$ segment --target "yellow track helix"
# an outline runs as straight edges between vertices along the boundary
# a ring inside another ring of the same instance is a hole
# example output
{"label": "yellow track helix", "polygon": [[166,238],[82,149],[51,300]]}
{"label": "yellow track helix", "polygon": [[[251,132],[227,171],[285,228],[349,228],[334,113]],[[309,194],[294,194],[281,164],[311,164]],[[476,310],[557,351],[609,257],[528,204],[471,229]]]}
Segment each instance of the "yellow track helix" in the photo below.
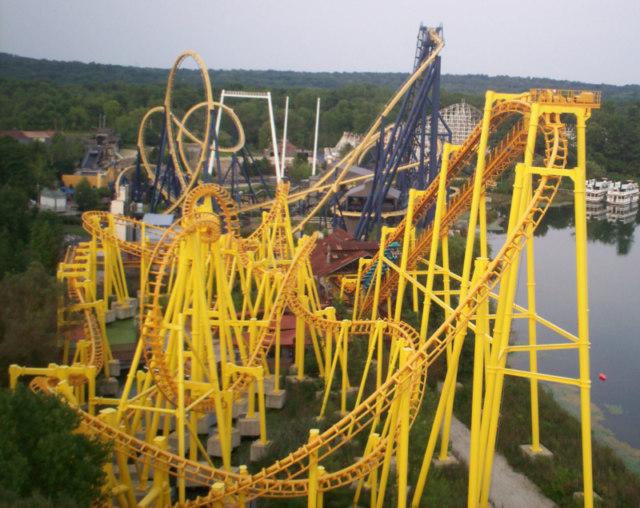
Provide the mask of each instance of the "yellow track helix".
{"label": "yellow track helix", "polygon": [[[103,349],[103,338],[98,318],[95,308],[89,307],[80,311],[83,316],[83,327],[85,340],[88,340],[87,361],[86,365],[95,367],[97,373],[101,370],[104,362]],[[81,284],[76,276],[67,277],[67,290],[71,303],[82,306],[93,301],[93,297],[89,293],[87,286]],[[83,279],[86,279],[87,270],[77,255],[77,251],[75,247],[69,248],[65,257],[65,273],[78,272],[83,273]],[[70,386],[76,386],[86,382],[86,377],[79,375],[74,375],[70,380]]]}

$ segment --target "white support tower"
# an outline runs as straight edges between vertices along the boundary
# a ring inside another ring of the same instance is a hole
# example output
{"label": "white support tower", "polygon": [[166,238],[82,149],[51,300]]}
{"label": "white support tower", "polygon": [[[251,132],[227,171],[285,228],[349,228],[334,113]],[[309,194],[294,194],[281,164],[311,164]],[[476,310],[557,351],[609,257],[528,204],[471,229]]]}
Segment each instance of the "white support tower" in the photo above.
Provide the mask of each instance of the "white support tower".
{"label": "white support tower", "polygon": [[316,174],[316,166],[317,150],[318,138],[319,126],[320,104],[321,101],[319,97],[317,101],[316,124],[315,132],[314,149],[313,156],[312,175],[315,176]]}
{"label": "white support tower", "polygon": [[[282,173],[280,169],[277,141],[273,111],[271,96],[271,92],[256,92],[230,91],[222,90],[219,103],[224,104],[225,97],[232,98],[255,99],[266,99],[268,102],[272,137],[272,141],[274,148],[275,169],[278,183],[282,177]],[[210,175],[212,175],[213,166],[216,155],[215,150],[215,143],[211,148],[211,152],[208,170]],[[221,119],[223,110],[219,107],[216,123],[216,137],[219,133]]]}
{"label": "white support tower", "polygon": [[[286,167],[286,150],[287,134],[288,118],[289,100],[289,96],[286,97],[285,114],[284,126],[283,137],[283,143],[282,160],[282,176],[284,176],[284,171]],[[277,152],[277,145],[275,149]]]}

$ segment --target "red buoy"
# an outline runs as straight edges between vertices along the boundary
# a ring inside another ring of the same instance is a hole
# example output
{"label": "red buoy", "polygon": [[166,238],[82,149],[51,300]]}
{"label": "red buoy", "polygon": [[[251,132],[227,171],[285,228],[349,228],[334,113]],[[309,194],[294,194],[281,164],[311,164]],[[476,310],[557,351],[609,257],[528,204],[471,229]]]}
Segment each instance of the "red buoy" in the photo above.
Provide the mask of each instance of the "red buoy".
{"label": "red buoy", "polygon": [[606,377],[605,375],[601,373],[600,375],[599,373],[599,379],[602,381],[606,381]]}

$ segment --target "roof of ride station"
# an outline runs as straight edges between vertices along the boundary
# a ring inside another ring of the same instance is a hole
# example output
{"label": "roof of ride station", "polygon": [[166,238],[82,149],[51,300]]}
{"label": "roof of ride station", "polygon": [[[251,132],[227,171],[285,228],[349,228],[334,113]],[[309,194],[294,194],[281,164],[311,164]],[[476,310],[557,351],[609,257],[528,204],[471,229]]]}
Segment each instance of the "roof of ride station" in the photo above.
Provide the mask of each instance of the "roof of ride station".
{"label": "roof of ride station", "polygon": [[375,241],[360,241],[344,230],[337,228],[332,233],[318,242],[311,255],[310,260],[313,274],[318,277],[325,277],[343,269],[353,262],[361,258],[371,258],[379,250],[379,242]]}

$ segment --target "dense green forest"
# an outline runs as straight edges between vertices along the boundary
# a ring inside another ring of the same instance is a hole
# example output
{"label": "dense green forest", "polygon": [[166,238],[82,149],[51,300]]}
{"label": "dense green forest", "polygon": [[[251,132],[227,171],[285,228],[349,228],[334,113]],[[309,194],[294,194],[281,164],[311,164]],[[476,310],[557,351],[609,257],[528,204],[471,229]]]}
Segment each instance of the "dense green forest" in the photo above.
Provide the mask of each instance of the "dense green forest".
{"label": "dense green forest", "polygon": [[[141,121],[148,109],[164,104],[165,84],[135,84],[118,82],[86,84],[63,84],[45,80],[24,81],[0,78],[0,130],[61,130],[67,132],[89,132],[97,125],[101,115],[106,115],[106,125],[119,133],[125,146],[135,146]],[[285,97],[290,96],[288,139],[295,145],[308,149],[313,146],[316,99],[321,97],[320,147],[334,146],[345,131],[362,133],[366,131],[392,95],[393,90],[372,85],[356,84],[336,89],[278,88],[272,90],[276,123],[280,135],[284,123]],[[587,136],[590,165],[590,176],[604,176],[607,171],[640,178],[640,102],[636,101],[628,105],[612,99],[604,99],[601,110],[595,110],[588,124]],[[230,99],[226,102],[236,111],[243,125],[248,145],[256,155],[271,142],[267,102]],[[172,110],[179,118],[191,106],[203,100],[203,89],[179,82],[173,91]],[[441,93],[441,108],[465,99],[469,103],[481,108],[484,100],[481,95],[448,92],[444,89]],[[230,142],[230,129],[226,128],[221,136],[223,146]],[[158,135],[161,122],[159,117],[150,133],[152,138]],[[235,89],[259,90],[259,88],[234,85]],[[222,88],[216,87],[213,92],[217,97]]]}
{"label": "dense green forest", "polygon": [[[105,64],[55,61],[29,58],[0,53],[0,71],[2,76],[8,79],[35,80],[46,79],[59,83],[81,84],[119,82],[135,84],[165,84],[169,73],[169,69],[146,68]],[[222,87],[233,83],[251,87],[274,88],[292,87],[336,89],[353,84],[369,84],[384,88],[396,89],[408,78],[408,73],[362,72],[313,72],[237,70],[217,70],[209,69],[212,86]],[[450,92],[461,92],[469,94],[484,94],[488,89],[508,93],[520,92],[533,88],[580,89],[601,90],[606,97],[625,105],[640,99],[640,85],[619,86],[542,78],[476,75],[456,75],[444,74],[441,79],[441,87]],[[199,71],[186,69],[180,71],[180,79],[193,86],[200,86],[202,81]]]}
{"label": "dense green forest", "polygon": [[[166,86],[158,84],[98,83],[87,85],[55,83],[47,80],[26,81],[0,79],[0,130],[60,130],[74,132],[86,132],[98,125],[100,115],[106,115],[106,125],[120,133],[125,146],[137,143],[138,131],[142,118],[149,109],[163,104]],[[286,95],[290,97],[288,140],[295,145],[308,148],[313,146],[317,97],[321,98],[321,115],[319,147],[334,146],[344,131],[361,133],[366,131],[392,95],[394,90],[368,85],[351,85],[338,89],[279,88],[272,90],[276,123],[280,131],[284,123]],[[267,101],[229,99],[225,102],[233,108],[241,120],[249,147],[253,150],[265,149],[271,140]],[[189,107],[205,99],[202,89],[179,83],[173,91],[172,110],[179,118]],[[483,99],[479,96],[442,92],[441,106],[452,104],[466,98],[469,103],[480,105]],[[214,88],[214,96],[218,98],[221,88]],[[154,124],[159,128],[161,121]]]}

